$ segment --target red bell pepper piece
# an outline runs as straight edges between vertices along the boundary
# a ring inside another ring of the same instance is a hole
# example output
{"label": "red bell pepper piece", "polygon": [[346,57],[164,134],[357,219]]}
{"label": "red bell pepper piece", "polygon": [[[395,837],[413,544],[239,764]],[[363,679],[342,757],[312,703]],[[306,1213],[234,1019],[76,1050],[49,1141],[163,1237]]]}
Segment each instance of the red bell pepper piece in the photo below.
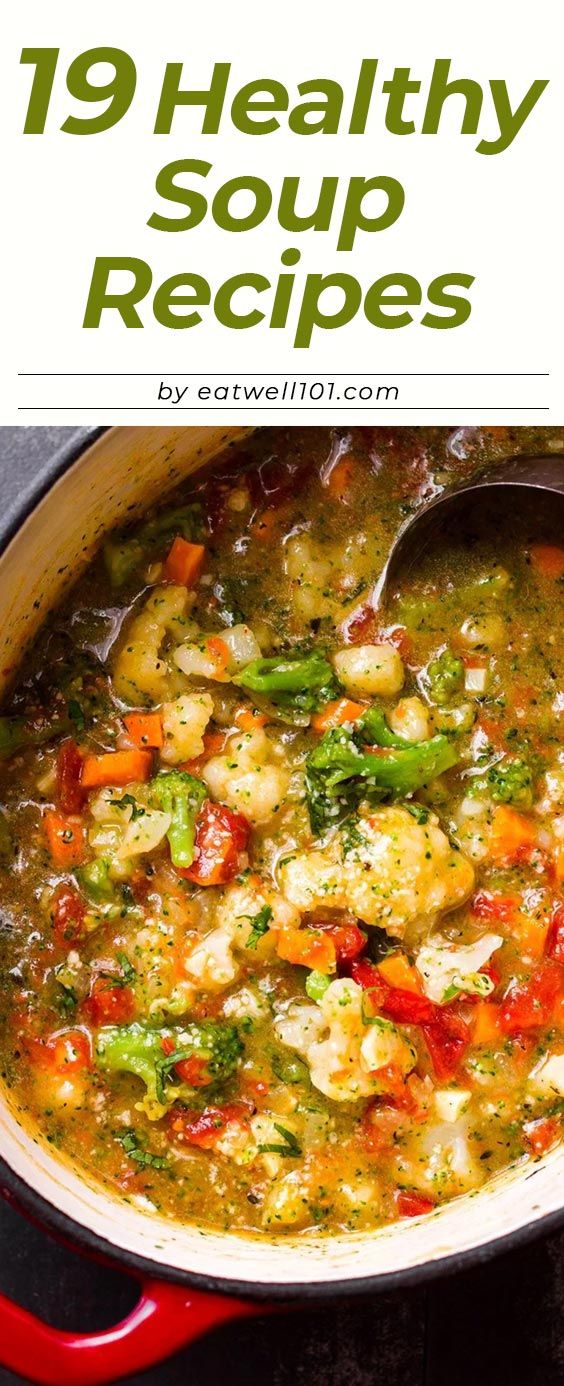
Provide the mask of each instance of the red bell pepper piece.
{"label": "red bell pepper piece", "polygon": [[[182,1081],[195,1088],[206,1086],[213,1081],[213,1076],[209,1071],[206,1059],[195,1054],[174,1064],[175,1073]],[[170,1056],[174,1051],[174,1041],[169,1037],[165,1037],[162,1042],[162,1048],[165,1055]]]}
{"label": "red bell pepper piece", "polygon": [[533,1028],[540,1028],[550,1023],[556,1001],[563,988],[563,976],[559,966],[555,961],[543,961],[527,981],[513,982],[500,1005],[499,1018],[502,1032],[510,1035]]}
{"label": "red bell pepper piece", "polygon": [[337,962],[341,964],[353,962],[363,950],[367,941],[366,936],[355,922],[345,923],[340,923],[329,920],[325,920],[315,915],[312,921],[312,927],[328,935],[334,944]]}
{"label": "red bell pepper piece", "polygon": [[471,903],[472,913],[481,920],[505,922],[511,922],[518,907],[518,902],[515,896],[495,892],[481,891],[476,894]]}
{"label": "red bell pepper piece", "polygon": [[423,1215],[434,1210],[436,1205],[432,1199],[416,1192],[404,1190],[399,1190],[396,1195],[395,1200],[399,1216],[404,1217],[413,1217]]}
{"label": "red bell pepper piece", "polygon": [[430,1024],[436,1022],[442,1013],[440,1008],[438,1007],[426,997],[402,988],[390,988],[381,1007],[383,1015],[397,1023],[421,1025]]}
{"label": "red bell pepper piece", "polygon": [[241,814],[234,812],[225,805],[213,803],[207,799],[203,805],[196,822],[195,849],[195,859],[191,867],[179,869],[179,873],[198,885],[207,886],[224,884],[232,880],[239,870],[239,856],[247,847],[251,830],[248,820]]}
{"label": "red bell pepper piece", "polygon": [[58,887],[53,897],[52,906],[52,916],[56,942],[63,948],[77,943],[84,937],[85,927],[86,905],[79,893],[74,887],[62,884]]}
{"label": "red bell pepper piece", "polygon": [[381,974],[378,968],[368,961],[353,962],[350,975],[361,987],[369,993],[368,1003],[373,1013],[380,1012],[397,1023],[414,1024],[419,1025],[432,1022],[441,1014],[440,1008],[423,995],[397,987],[392,987]]}
{"label": "red bell pepper piece", "polygon": [[556,1143],[560,1136],[561,1126],[557,1117],[535,1119],[524,1124],[523,1131],[526,1143],[534,1155],[541,1156]]}
{"label": "red bell pepper piece", "polygon": [[69,1028],[58,1032],[45,1039],[36,1040],[34,1047],[34,1056],[39,1064],[54,1073],[62,1075],[76,1073],[91,1066],[92,1059],[91,1044],[88,1034],[83,1030]]}
{"label": "red bell pepper piece", "polygon": [[552,916],[546,940],[545,949],[547,956],[559,963],[564,964],[564,904],[557,906]]}
{"label": "red bell pepper piece", "polygon": [[367,991],[368,1004],[374,1013],[378,1012],[397,1023],[419,1025],[422,1029],[437,1077],[443,1081],[454,1075],[470,1042],[470,1030],[460,1016],[450,1006],[438,1006],[426,997],[402,988],[391,988],[371,962],[363,961],[353,963],[351,970],[352,978]]}
{"label": "red bell pepper piece", "polygon": [[389,985],[379,971],[377,967],[368,960],[361,959],[353,961],[351,968],[351,977],[367,993],[366,1002],[369,1010],[375,1014],[380,1010],[390,990]]}
{"label": "red bell pepper piece", "polygon": [[57,785],[57,804],[63,814],[80,814],[85,801],[86,793],[81,783],[83,757],[74,739],[67,739],[61,745],[58,752],[56,769]]}
{"label": "red bell pepper piece", "polygon": [[170,1113],[168,1120],[168,1131],[172,1138],[180,1144],[193,1145],[203,1149],[213,1149],[229,1124],[236,1122],[242,1125],[247,1123],[252,1112],[252,1106],[243,1102],[234,1102],[220,1106],[208,1106],[201,1112],[177,1108]]}
{"label": "red bell pepper piece", "polygon": [[135,995],[131,987],[118,984],[112,984],[112,978],[98,973],[92,984],[90,994],[85,1004],[85,1009],[93,1025],[98,1026],[109,1024],[127,1024],[134,1018],[136,1010]]}
{"label": "red bell pepper piece", "polygon": [[423,1033],[432,1062],[435,1074],[440,1081],[446,1081],[454,1077],[465,1053],[470,1044],[471,1034],[469,1027],[459,1015],[449,1007],[437,1008],[438,1016],[432,1023],[422,1025]]}

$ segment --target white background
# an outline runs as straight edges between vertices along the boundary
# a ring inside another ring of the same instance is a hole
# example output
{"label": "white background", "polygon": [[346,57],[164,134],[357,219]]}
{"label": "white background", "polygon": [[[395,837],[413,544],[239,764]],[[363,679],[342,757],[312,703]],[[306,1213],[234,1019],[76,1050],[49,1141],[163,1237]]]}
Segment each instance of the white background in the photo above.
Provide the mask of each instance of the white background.
{"label": "white background", "polygon": [[[386,382],[399,372],[449,373],[448,380],[420,380],[414,393],[406,382],[399,402],[415,401],[408,413],[397,406],[382,415],[382,422],[563,422],[562,138],[564,127],[561,0],[478,0],[463,6],[450,0],[339,0],[289,0],[275,6],[248,0],[188,4],[185,0],[100,0],[84,6],[72,0],[23,0],[10,10],[8,41],[3,45],[2,126],[5,148],[2,236],[5,277],[2,312],[3,366],[0,423],[149,422],[159,378],[180,381],[181,372],[288,372],[296,375],[376,372]],[[236,333],[220,326],[207,307],[200,326],[175,333],[154,322],[149,297],[140,307],[145,329],[128,332],[116,315],[104,314],[99,330],[83,331],[82,321],[95,255],[137,255],[151,263],[155,286],[173,272],[199,272],[216,288],[231,274],[250,269],[275,280],[283,248],[295,244],[302,250],[300,276],[311,271],[352,273],[365,285],[393,270],[413,274],[425,287],[436,274],[460,270],[475,275],[469,323],[451,331],[434,331],[414,323],[398,331],[378,331],[359,313],[350,325],[333,332],[316,331],[309,351],[292,349],[295,311],[285,332],[264,325]],[[391,174],[405,186],[406,207],[398,224],[379,234],[359,233],[352,254],[336,252],[337,232],[292,234],[279,229],[273,212],[263,227],[238,236],[218,230],[208,216],[199,229],[174,235],[150,230],[145,223],[155,207],[167,211],[154,192],[155,175],[165,163],[183,157],[208,159],[213,164],[204,191],[244,172],[263,176],[276,191],[285,174],[300,174],[312,200],[322,174],[341,176],[340,207],[349,176]],[[333,76],[346,90],[341,134],[297,138],[286,128],[258,139],[242,135],[230,125],[228,100],[220,135],[202,137],[200,109],[180,108],[169,137],[151,134],[166,61],[184,61],[184,86],[207,87],[215,60],[232,62],[229,92],[262,75],[285,83],[295,105],[299,80]],[[381,81],[398,65],[411,67],[423,90],[409,101],[419,127],[433,60],[451,57],[451,77],[473,77],[486,87],[480,133],[492,136],[496,123],[487,79],[505,77],[514,107],[536,77],[551,83],[509,150],[491,157],[476,153],[479,136],[460,135],[461,98],[447,101],[438,136],[394,136],[385,131]],[[75,54],[100,43],[126,48],[137,65],[137,91],[130,111],[117,128],[81,138],[59,132],[68,112],[84,113],[65,91],[64,72]],[[45,135],[21,134],[33,70],[18,63],[22,46],[60,46],[61,54]],[[361,138],[345,134],[361,57],[380,58],[368,134]],[[485,382],[474,376],[462,382],[460,400],[454,395],[451,372],[550,372],[549,379]],[[74,373],[153,373],[142,380],[75,377]],[[23,378],[32,372],[69,372],[65,380]],[[263,422],[266,414],[245,409],[246,422]],[[306,421],[337,421],[322,409]],[[209,423],[230,417],[207,407]],[[279,419],[299,421],[298,410]],[[370,413],[349,415],[367,423]]]}

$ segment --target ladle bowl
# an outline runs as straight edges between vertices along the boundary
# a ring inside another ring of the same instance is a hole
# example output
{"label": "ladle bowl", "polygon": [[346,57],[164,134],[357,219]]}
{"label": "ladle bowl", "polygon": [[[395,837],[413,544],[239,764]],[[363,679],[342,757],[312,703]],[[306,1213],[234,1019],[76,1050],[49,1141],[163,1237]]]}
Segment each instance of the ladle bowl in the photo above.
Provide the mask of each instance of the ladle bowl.
{"label": "ladle bowl", "polygon": [[399,531],[373,593],[372,602],[375,608],[383,608],[402,576],[406,576],[445,535],[452,539],[470,512],[475,513],[479,504],[496,496],[504,501],[508,511],[525,498],[542,501],[546,512],[548,499],[554,495],[556,505],[561,511],[564,525],[564,455],[547,454],[543,455],[519,455],[492,466],[458,486],[445,490],[409,517]]}

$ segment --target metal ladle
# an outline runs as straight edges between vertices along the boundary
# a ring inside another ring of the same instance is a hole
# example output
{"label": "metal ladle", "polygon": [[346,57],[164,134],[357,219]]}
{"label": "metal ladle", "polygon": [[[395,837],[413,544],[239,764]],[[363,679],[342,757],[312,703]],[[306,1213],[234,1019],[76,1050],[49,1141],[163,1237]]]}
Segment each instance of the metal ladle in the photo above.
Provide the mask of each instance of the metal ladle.
{"label": "metal ladle", "polygon": [[564,454],[516,456],[486,469],[469,480],[440,494],[410,516],[400,529],[372,594],[372,603],[375,609],[383,608],[400,575],[405,576],[422,558],[435,543],[446,535],[454,537],[464,516],[479,503],[495,495],[502,498],[508,514],[515,504],[526,497],[545,501],[553,495],[556,503],[552,520],[557,519],[557,509],[561,510],[564,526]]}

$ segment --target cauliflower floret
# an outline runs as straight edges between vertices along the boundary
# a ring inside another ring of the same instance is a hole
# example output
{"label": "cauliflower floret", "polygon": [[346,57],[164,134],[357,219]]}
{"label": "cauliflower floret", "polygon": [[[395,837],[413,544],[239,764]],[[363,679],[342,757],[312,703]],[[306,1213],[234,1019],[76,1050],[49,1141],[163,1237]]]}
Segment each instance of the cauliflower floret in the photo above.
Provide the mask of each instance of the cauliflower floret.
{"label": "cauliflower floret", "polygon": [[118,697],[133,705],[145,702],[161,703],[169,692],[169,670],[167,660],[161,656],[161,648],[168,635],[177,641],[185,637],[190,627],[187,614],[194,601],[194,595],[182,586],[165,585],[153,591],[141,611],[128,627],[125,640],[121,645],[114,668],[114,688]]}
{"label": "cauliflower floret", "polygon": [[346,541],[318,542],[310,534],[303,532],[292,535],[285,544],[284,555],[286,576],[290,579],[292,603],[296,616],[307,623],[321,616],[332,616],[335,620],[343,616],[343,596],[356,590],[358,599],[359,586],[369,582],[372,575],[373,561],[372,545],[364,530],[348,534]]}
{"label": "cauliflower floret", "polygon": [[480,1186],[486,1177],[484,1169],[474,1157],[468,1138],[468,1121],[465,1115],[453,1121],[451,1113],[445,1121],[433,1126],[422,1125],[414,1130],[409,1150],[405,1155],[400,1149],[395,1158],[396,1173],[400,1183],[419,1189],[422,1193],[450,1197],[458,1195]]}
{"label": "cauliflower floret", "polygon": [[187,1010],[194,993],[193,987],[184,982],[175,986],[175,958],[177,943],[177,933],[171,921],[150,916],[131,939],[132,951],[137,976],[136,985],[143,1008],[153,1015],[166,1011],[175,1014],[181,1014]]}
{"label": "cauliflower floret", "polygon": [[397,735],[403,738],[408,742],[419,742],[427,740],[430,735],[429,711],[419,696],[401,698],[389,715],[388,720],[391,730]]}
{"label": "cauliflower floret", "polygon": [[[130,858],[151,852],[160,844],[170,827],[171,815],[151,808],[138,796],[140,786],[135,782],[119,790],[109,788],[103,790],[90,801],[89,808],[95,823],[89,830],[89,843],[96,855],[109,858],[113,864],[127,862]],[[134,814],[133,810],[137,803],[138,811]]]}
{"label": "cauliflower floret", "polygon": [[209,760],[203,770],[202,776],[214,798],[241,812],[254,824],[266,823],[282,804],[289,785],[289,772],[277,758],[275,749],[262,728],[247,733],[237,734],[230,738],[222,754]]}
{"label": "cauliflower floret", "polygon": [[233,957],[232,948],[233,938],[224,928],[218,927],[209,932],[195,947],[185,961],[184,967],[189,976],[202,988],[208,990],[222,990],[232,982],[238,974],[239,968]]}
{"label": "cauliflower floret", "polygon": [[470,1089],[449,1088],[436,1090],[434,1094],[434,1106],[440,1121],[446,1123],[455,1123],[465,1111],[471,1101],[472,1093]]}
{"label": "cauliflower floret", "polygon": [[[233,883],[220,897],[216,913],[216,923],[230,935],[238,949],[251,952],[259,960],[274,954],[278,931],[285,928],[298,927],[300,920],[299,912],[276,891],[261,881],[259,877],[252,876],[241,884]],[[256,925],[259,920],[258,931]]]}
{"label": "cauliflower floret", "polygon": [[483,1182],[485,1175],[473,1158],[465,1132],[459,1129],[450,1137],[445,1129],[438,1128],[436,1132],[439,1138],[432,1148],[428,1162],[423,1172],[422,1185],[448,1196],[453,1196],[477,1187]]}
{"label": "cauliflower floret", "polygon": [[312,911],[319,907],[349,909],[367,924],[381,926],[393,935],[401,937],[410,923],[421,918],[434,918],[439,912],[460,905],[473,888],[474,870],[460,851],[455,850],[439,826],[435,815],[430,814],[425,824],[420,823],[402,806],[389,806],[359,817],[353,842],[349,846],[341,830],[337,831],[326,846],[297,853],[282,863],[279,872],[281,889],[286,898],[300,910]]}
{"label": "cauliflower floret", "polygon": [[176,764],[194,759],[201,755],[204,749],[203,735],[213,711],[213,701],[210,695],[204,692],[190,695],[185,694],[172,701],[165,702],[162,709],[164,744],[161,750],[161,759],[168,764]]}
{"label": "cauliflower floret", "polygon": [[564,753],[561,753],[556,761],[547,771],[544,777],[543,793],[537,808],[540,813],[551,813],[558,807],[564,805]]}
{"label": "cauliflower floret", "polygon": [[356,696],[390,696],[399,692],[403,684],[404,678],[403,664],[399,652],[391,643],[381,643],[347,647],[337,652],[334,657],[334,664],[337,676],[348,692]]}
{"label": "cauliflower floret", "polygon": [[292,601],[296,614],[306,621],[331,614],[335,606],[335,599],[331,594],[331,583],[335,578],[335,563],[327,546],[321,546],[313,541],[309,535],[302,533],[291,537],[285,546],[285,571],[292,583]]}
{"label": "cauliflower floret", "polygon": [[460,629],[460,636],[465,645],[471,649],[477,649],[488,651],[502,646],[506,638],[506,627],[502,617],[495,613],[491,613],[478,617],[469,617],[465,620]]}
{"label": "cauliflower floret", "polygon": [[440,935],[435,935],[430,942],[421,948],[416,959],[416,966],[423,980],[423,989],[430,999],[439,1004],[450,999],[452,994],[460,992],[485,996],[493,989],[493,980],[481,971],[494,952],[502,946],[504,939],[498,935],[486,933],[475,942],[467,945],[454,945]]}
{"label": "cauliflower floret", "polygon": [[[280,1173],[269,1189],[264,1202],[262,1216],[263,1227],[279,1229],[287,1227],[296,1229],[310,1225],[312,1220],[312,1205],[325,1205],[327,1200],[327,1188],[324,1182],[324,1171],[318,1168],[314,1158],[306,1167]],[[337,1188],[331,1190],[331,1205],[346,1218],[355,1217],[355,1226],[361,1226],[364,1213],[372,1217],[381,1199],[381,1191],[376,1179],[353,1172],[347,1182],[340,1180]]]}
{"label": "cauliflower floret", "polygon": [[312,1083],[326,1096],[336,1101],[354,1101],[383,1091],[376,1071],[391,1064],[406,1075],[416,1064],[416,1052],[403,1034],[390,1022],[378,1016],[368,1026],[363,1019],[362,988],[351,979],[341,978],[331,983],[317,1005],[293,1003],[286,1014],[276,1018],[275,1028],[280,1041],[300,1053],[308,1063]]}
{"label": "cauliflower floret", "polygon": [[226,999],[223,1006],[223,1013],[226,1018],[235,1021],[249,1018],[257,1023],[269,1017],[270,1011],[267,999],[260,993],[250,987],[241,987],[239,991],[235,992]]}
{"label": "cauliflower floret", "polygon": [[146,808],[140,816],[133,818],[126,824],[120,844],[115,854],[117,861],[127,860],[131,857],[152,852],[160,843],[168,832],[171,822],[171,814],[157,810]]}
{"label": "cauliflower floret", "polygon": [[564,1053],[546,1056],[538,1063],[529,1076],[529,1084],[536,1095],[547,1098],[564,1097]]}
{"label": "cauliflower floret", "polygon": [[229,985],[239,974],[239,964],[232,951],[246,951],[259,959],[265,959],[274,952],[278,929],[299,923],[299,914],[274,890],[263,884],[259,878],[253,877],[243,884],[232,884],[220,897],[215,916],[215,927],[198,942],[184,964],[186,973],[203,988],[219,991]]}
{"label": "cauliflower floret", "polygon": [[456,827],[456,840],[467,856],[474,862],[479,862],[487,857],[489,850],[489,842],[491,823],[491,803],[486,799],[466,795],[461,801],[456,810],[454,816]]}

